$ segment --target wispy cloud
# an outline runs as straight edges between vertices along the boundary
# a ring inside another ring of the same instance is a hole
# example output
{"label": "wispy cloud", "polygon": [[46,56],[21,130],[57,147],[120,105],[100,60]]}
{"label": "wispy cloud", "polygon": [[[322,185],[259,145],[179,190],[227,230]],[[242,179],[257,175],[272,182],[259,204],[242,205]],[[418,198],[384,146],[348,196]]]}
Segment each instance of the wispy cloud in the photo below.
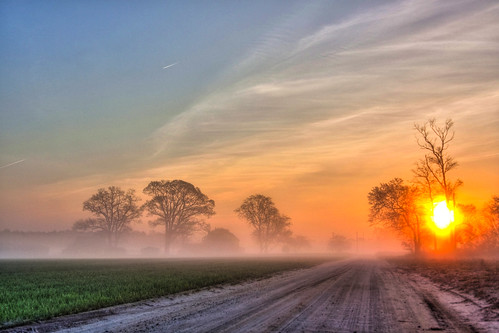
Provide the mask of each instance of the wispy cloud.
{"label": "wispy cloud", "polygon": [[[220,87],[160,128],[153,136],[157,144],[156,155],[171,158],[200,154],[209,150],[224,154],[239,150],[261,155],[290,149],[297,153],[321,146],[323,150],[333,151],[341,158],[339,145],[348,146],[343,153],[362,154],[362,146],[379,146],[386,132],[391,131],[386,140],[410,129],[412,122],[422,120],[447,104],[469,96],[499,89],[496,54],[499,50],[499,7],[495,2],[487,1],[440,2],[430,1],[400,1],[365,11],[318,26],[315,30],[291,28],[285,23],[275,29],[245,58],[232,68],[235,76],[230,85]],[[308,26],[314,18],[312,14],[292,17],[297,26]],[[247,149],[252,143],[265,150]]]}
{"label": "wispy cloud", "polygon": [[0,166],[0,169],[6,168],[12,166],[23,162],[27,160],[23,159],[21,160],[20,160],[10,163],[6,165]]}
{"label": "wispy cloud", "polygon": [[[360,225],[365,222],[365,195],[371,186],[395,176],[410,178],[412,165],[422,155],[415,142],[413,125],[430,117],[455,119],[456,136],[451,149],[460,165],[456,174],[485,197],[498,186],[497,172],[499,137],[499,65],[499,3],[495,0],[396,0],[366,2],[360,7],[348,1],[297,2],[290,10],[287,2],[273,6],[255,30],[248,21],[260,16],[257,11],[244,13],[246,31],[235,32],[221,50],[214,48],[192,58],[193,50],[211,46],[229,20],[222,20],[206,31],[196,32],[204,25],[188,24],[190,32],[174,31],[170,40],[179,41],[174,50],[153,40],[144,50],[153,56],[151,73],[144,75],[142,64],[129,72],[128,61],[134,65],[144,57],[106,57],[106,63],[121,64],[110,72],[99,72],[107,89],[95,94],[94,78],[82,72],[80,84],[74,84],[74,94],[45,94],[67,85],[67,80],[48,85],[12,76],[20,92],[39,91],[38,98],[18,99],[15,123],[28,125],[11,138],[7,132],[2,162],[0,204],[4,222],[24,210],[26,196],[47,214],[44,221],[52,221],[51,214],[59,214],[66,222],[81,214],[81,203],[101,186],[114,185],[141,190],[150,180],[179,178],[194,183],[217,202],[217,219],[229,223],[234,221],[233,210],[246,194],[265,192],[287,207],[282,210],[294,218],[301,215],[304,229],[309,229],[311,219],[316,218],[329,228],[331,221],[349,209]],[[190,72],[181,77],[165,75],[176,69],[187,58]],[[54,63],[52,70],[63,78],[74,73]],[[167,48],[171,53],[171,63],[159,59]],[[39,221],[41,215],[32,207],[31,221]],[[44,117],[54,107],[57,117]],[[268,33],[255,38],[263,25]],[[315,211],[321,211],[323,216],[309,217]],[[23,113],[24,103],[33,111]],[[28,131],[32,134],[29,139],[22,136]],[[30,162],[17,168],[27,158]],[[145,135],[143,142],[136,138]]]}

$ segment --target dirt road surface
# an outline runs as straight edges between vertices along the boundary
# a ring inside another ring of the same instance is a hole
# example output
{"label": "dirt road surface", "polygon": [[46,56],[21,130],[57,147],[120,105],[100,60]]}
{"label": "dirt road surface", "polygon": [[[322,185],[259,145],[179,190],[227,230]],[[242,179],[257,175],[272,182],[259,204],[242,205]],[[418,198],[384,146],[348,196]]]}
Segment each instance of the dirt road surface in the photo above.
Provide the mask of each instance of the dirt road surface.
{"label": "dirt road surface", "polygon": [[33,325],[11,329],[10,332],[194,332],[416,332],[433,331],[456,332],[489,332],[499,331],[499,323],[483,320],[484,305],[441,290],[425,279],[400,273],[382,259],[352,259],[330,262],[308,269],[279,274],[271,278],[232,286],[224,286],[196,292],[108,308],[76,315],[62,317]]}

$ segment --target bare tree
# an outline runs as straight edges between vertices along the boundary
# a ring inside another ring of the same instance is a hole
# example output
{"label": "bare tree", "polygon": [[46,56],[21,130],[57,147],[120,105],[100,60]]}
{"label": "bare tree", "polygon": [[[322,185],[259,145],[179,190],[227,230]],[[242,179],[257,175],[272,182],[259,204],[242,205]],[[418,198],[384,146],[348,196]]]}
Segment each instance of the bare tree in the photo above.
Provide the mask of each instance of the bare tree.
{"label": "bare tree", "polygon": [[254,229],[253,234],[260,246],[260,251],[265,253],[268,252],[269,246],[274,243],[284,239],[292,233],[289,229],[290,224],[289,222],[290,218],[284,215],[281,215],[279,211],[275,206],[271,198],[260,194],[252,195],[245,199],[241,206],[234,211],[242,218],[245,219]]}
{"label": "bare tree", "polygon": [[73,230],[80,230],[103,231],[106,235],[109,247],[116,247],[120,237],[123,232],[130,230],[130,224],[139,218],[142,211],[138,204],[140,200],[135,194],[135,190],[131,189],[125,192],[120,187],[111,186],[106,189],[102,188],[88,200],[83,203],[83,209],[94,214],[96,218],[91,218],[77,221],[73,226]]}
{"label": "bare tree", "polygon": [[435,188],[436,180],[433,175],[431,171],[431,167],[428,158],[426,158],[421,160],[416,163],[416,168],[412,170],[415,177],[415,183],[421,188],[422,192],[427,194],[428,199],[431,204],[432,209],[435,202]]}
{"label": "bare tree", "polygon": [[164,225],[165,229],[165,253],[169,253],[172,244],[177,237],[186,237],[196,230],[196,226],[199,226],[203,221],[199,219],[201,216],[210,217],[215,214],[214,208],[215,202],[202,193],[201,190],[190,183],[180,180],[176,180],[170,181],[163,180],[159,181],[153,181],[142,191],[146,194],[153,197],[144,204],[150,216],[155,216],[158,218],[150,223],[153,225]]}
{"label": "bare tree", "polygon": [[416,139],[419,147],[427,152],[424,158],[418,162],[417,167],[414,171],[416,178],[419,178],[429,192],[430,199],[433,203],[433,194],[432,189],[433,183],[437,183],[445,196],[448,205],[454,194],[456,188],[463,184],[459,179],[454,182],[449,180],[448,173],[459,165],[447,152],[450,143],[454,138],[454,132],[452,129],[454,124],[451,119],[447,119],[443,127],[439,127],[436,122],[436,119],[432,118],[422,125],[417,124],[413,125],[421,137]]}
{"label": "bare tree", "polygon": [[422,229],[424,220],[420,217],[421,213],[417,204],[418,192],[417,187],[404,185],[402,179],[395,178],[387,183],[383,183],[379,186],[373,188],[368,195],[368,199],[370,206],[369,222],[373,225],[380,224],[398,232],[402,236],[409,239],[412,245],[413,250],[416,255],[419,255],[422,247]]}

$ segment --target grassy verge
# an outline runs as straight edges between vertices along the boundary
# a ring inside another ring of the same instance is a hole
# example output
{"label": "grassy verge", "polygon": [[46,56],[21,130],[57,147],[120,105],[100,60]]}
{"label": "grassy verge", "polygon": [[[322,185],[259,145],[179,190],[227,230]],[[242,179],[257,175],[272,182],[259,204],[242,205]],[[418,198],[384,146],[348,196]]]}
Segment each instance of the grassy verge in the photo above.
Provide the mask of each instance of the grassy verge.
{"label": "grassy verge", "polygon": [[388,260],[400,269],[407,272],[415,272],[427,278],[447,289],[465,292],[485,301],[490,304],[492,308],[499,309],[499,261],[495,260],[469,259],[417,259],[398,258]]}
{"label": "grassy verge", "polygon": [[220,284],[237,283],[245,280],[265,277],[281,271],[310,267],[327,260],[323,258],[291,258],[257,259],[246,258],[242,259],[167,259],[75,260],[0,260],[0,328],[31,321],[43,319],[156,297]]}

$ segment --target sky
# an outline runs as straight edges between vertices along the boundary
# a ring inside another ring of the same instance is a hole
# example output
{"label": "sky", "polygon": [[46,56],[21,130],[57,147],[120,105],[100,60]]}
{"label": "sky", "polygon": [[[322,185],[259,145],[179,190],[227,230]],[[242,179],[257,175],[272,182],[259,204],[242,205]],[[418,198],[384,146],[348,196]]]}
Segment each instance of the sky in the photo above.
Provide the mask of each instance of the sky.
{"label": "sky", "polygon": [[[192,183],[215,201],[217,214],[208,221],[215,227],[226,227],[244,240],[250,229],[233,212],[248,195],[259,193],[272,197],[281,212],[291,217],[294,233],[325,241],[334,230],[350,237],[358,232],[369,233],[367,194],[372,188],[397,176],[411,181],[413,164],[425,154],[417,147],[414,125],[435,117],[441,125],[448,117],[454,120],[456,134],[449,151],[460,164],[450,177],[464,180],[456,200],[481,206],[498,193],[499,180],[499,4],[496,0],[303,1],[43,1],[3,0],[0,6],[0,229],[48,231],[69,229],[76,219],[88,217],[81,204],[100,188],[112,185],[135,189],[139,196],[150,181],[181,179]],[[145,221],[136,230],[151,230]]]}

